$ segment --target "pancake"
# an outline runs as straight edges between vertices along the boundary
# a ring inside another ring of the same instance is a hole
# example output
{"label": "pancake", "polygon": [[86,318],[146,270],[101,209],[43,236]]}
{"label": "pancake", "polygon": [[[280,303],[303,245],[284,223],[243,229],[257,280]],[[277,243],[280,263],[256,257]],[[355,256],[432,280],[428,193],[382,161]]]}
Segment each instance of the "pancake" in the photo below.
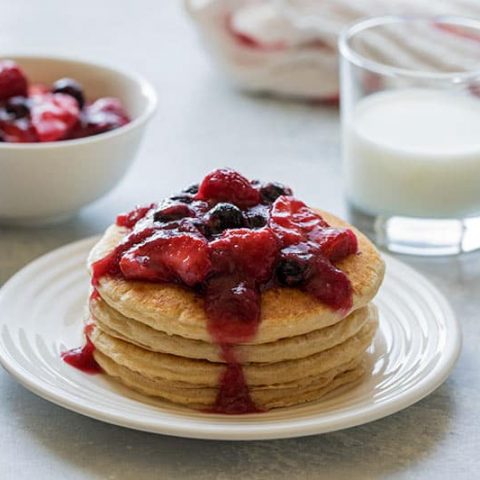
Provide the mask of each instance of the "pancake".
{"label": "pancake", "polygon": [[[133,282],[120,278],[102,277],[97,288],[99,294],[108,305],[124,316],[167,334],[205,342],[210,342],[203,299],[192,291],[177,285],[162,283]],[[257,344],[274,342],[280,339],[302,335],[331,326],[343,319],[349,312],[334,310],[313,297],[297,289],[285,288],[273,288],[261,293],[261,319],[257,333],[250,343]],[[378,251],[366,237],[353,227],[329,213],[318,211],[328,223],[335,227],[347,227],[352,229],[357,236],[359,244],[359,253],[348,257],[336,265],[344,271],[350,280],[353,288],[353,311],[367,305],[375,295],[383,279],[384,271],[384,263]],[[91,251],[88,261],[90,265],[114,249],[128,231],[114,225],[109,227],[103,237]]]}
{"label": "pancake", "polygon": [[[343,385],[351,384],[360,379],[365,372],[365,367],[362,360],[357,359],[340,367],[329,371],[302,386],[285,384],[278,388],[263,388],[249,387],[250,395],[256,406],[261,409],[277,408],[300,404],[318,399]],[[192,408],[207,409],[214,404],[218,389],[214,387],[183,388],[155,378],[146,377],[124,366],[118,364],[100,351],[96,351],[94,355],[96,360],[105,372],[130,388],[143,394],[162,398],[171,402]]]}
{"label": "pancake", "polygon": [[[113,309],[101,299],[90,300],[90,312],[95,322],[101,330],[109,335],[130,343],[147,350],[164,353],[195,359],[202,359],[214,362],[224,362],[217,345],[210,342],[186,339],[176,335],[167,335],[133,319],[129,319]],[[250,362],[274,362],[305,357],[333,347],[356,334],[369,318],[377,316],[376,308],[372,303],[367,306],[357,310],[341,321],[331,326],[303,335],[281,339],[275,342],[253,345],[239,345],[234,347],[236,358],[243,363]]]}
{"label": "pancake", "polygon": [[[176,383],[186,388],[186,383],[194,389],[199,386],[216,387],[224,368],[223,364],[200,360],[195,360],[178,356],[145,350],[137,346],[109,335],[96,326],[90,334],[90,338],[97,351],[108,357],[115,363],[152,380],[158,379]],[[249,363],[243,364],[243,371],[249,388],[265,385],[300,382],[305,379],[318,377],[330,370],[358,358],[369,346],[375,334],[378,324],[377,317],[370,319],[357,333],[342,343],[322,352],[302,358],[272,363]]]}

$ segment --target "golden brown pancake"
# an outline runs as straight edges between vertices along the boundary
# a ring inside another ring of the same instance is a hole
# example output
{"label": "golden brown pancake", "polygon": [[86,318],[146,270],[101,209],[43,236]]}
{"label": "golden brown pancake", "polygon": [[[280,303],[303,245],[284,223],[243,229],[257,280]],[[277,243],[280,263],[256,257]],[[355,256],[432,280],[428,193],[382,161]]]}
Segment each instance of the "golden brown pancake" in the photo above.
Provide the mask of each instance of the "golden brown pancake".
{"label": "golden brown pancake", "polygon": [[[211,362],[204,360],[196,360],[183,357],[146,350],[107,334],[97,327],[89,335],[97,351],[108,357],[115,363],[139,374],[146,378],[164,380],[183,387],[196,388],[200,386],[216,387],[224,368],[224,364]],[[354,335],[342,343],[324,351],[302,358],[272,363],[247,363],[242,365],[246,381],[250,388],[258,386],[300,382],[308,378],[315,378],[332,369],[361,357],[370,344],[375,334],[378,323],[376,318],[372,318]]]}
{"label": "golden brown pancake", "polygon": [[[133,319],[129,319],[110,307],[102,299],[90,300],[90,310],[93,320],[103,332],[147,350],[164,353],[195,359],[202,359],[214,362],[225,362],[216,343],[188,339],[175,335],[167,335]],[[299,336],[285,338],[275,342],[253,345],[239,345],[234,347],[237,359],[243,363],[248,362],[273,362],[306,357],[330,348],[343,342],[357,333],[360,329],[369,319],[377,316],[376,308],[372,303],[366,307],[362,307],[334,325]]]}
{"label": "golden brown pancake", "polygon": [[[120,278],[102,277],[97,289],[104,302],[122,315],[167,334],[205,342],[210,342],[203,299],[192,291],[177,285],[162,283],[133,282]],[[320,302],[312,296],[296,289],[286,288],[273,288],[262,293],[261,300],[261,319],[257,333],[249,343],[256,344],[275,342],[280,339],[302,335],[333,325],[343,319],[349,312],[335,310]],[[351,228],[357,236],[359,244],[359,253],[348,257],[337,265],[350,279],[353,289],[353,311],[367,305],[377,292],[384,275],[384,263],[378,251],[368,239],[356,229],[329,213],[318,211],[331,226]],[[92,250],[88,262],[90,266],[95,261],[102,258],[116,246],[126,234],[126,230],[114,225],[109,227],[103,237]]]}
{"label": "golden brown pancake", "polygon": [[[258,409],[267,409],[291,406],[318,399],[340,386],[353,383],[360,379],[365,372],[365,368],[361,360],[357,359],[339,368],[330,370],[321,375],[311,378],[311,382],[301,385],[295,384],[291,385],[285,384],[276,388],[262,388],[250,387],[250,394]],[[214,387],[207,387],[185,388],[154,378],[146,377],[117,363],[99,351],[95,351],[95,358],[105,372],[114,377],[127,386],[140,393],[151,396],[159,397],[174,403],[187,406],[191,408],[208,409],[214,404],[218,389]]]}

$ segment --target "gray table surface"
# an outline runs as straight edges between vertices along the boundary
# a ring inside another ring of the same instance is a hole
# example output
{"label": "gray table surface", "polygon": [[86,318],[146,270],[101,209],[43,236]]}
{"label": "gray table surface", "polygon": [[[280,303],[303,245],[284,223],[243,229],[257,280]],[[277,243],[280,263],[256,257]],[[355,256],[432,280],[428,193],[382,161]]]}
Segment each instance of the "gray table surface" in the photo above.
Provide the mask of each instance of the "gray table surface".
{"label": "gray table surface", "polygon": [[[159,198],[199,178],[206,171],[220,165],[230,165],[251,176],[288,182],[306,201],[341,214],[346,213],[340,185],[338,112],[331,108],[245,96],[233,90],[209,63],[180,4],[174,1],[83,0],[79,2],[56,1],[1,0],[0,43],[3,52],[69,53],[119,64],[150,77],[159,93],[159,109],[136,163],[117,189],[66,223],[36,230],[0,228],[0,284],[35,257],[66,243],[103,231],[116,213],[138,202]],[[470,479],[479,478],[480,424],[479,418],[480,388],[479,362],[480,255],[474,254],[459,258],[441,259],[403,259],[426,275],[448,297],[462,325],[465,337],[462,356],[449,379],[435,392],[409,409],[373,423],[333,434],[291,440],[239,443],[196,441],[137,432],[102,423],[62,409],[30,393],[0,370],[0,479],[183,479],[307,479],[312,478],[349,479]]]}

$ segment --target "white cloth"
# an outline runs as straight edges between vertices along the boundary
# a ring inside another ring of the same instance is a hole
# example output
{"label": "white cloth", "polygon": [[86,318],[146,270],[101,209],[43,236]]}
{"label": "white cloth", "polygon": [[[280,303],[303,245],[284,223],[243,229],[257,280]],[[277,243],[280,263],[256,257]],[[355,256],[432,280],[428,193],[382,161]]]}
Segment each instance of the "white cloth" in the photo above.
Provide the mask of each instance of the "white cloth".
{"label": "white cloth", "polygon": [[[219,65],[241,88],[253,91],[261,91],[305,98],[334,99],[338,97],[338,66],[337,43],[339,32],[351,22],[367,16],[390,14],[415,14],[430,15],[451,14],[480,18],[480,0],[234,0],[185,0],[189,12],[196,22],[206,44]],[[368,51],[384,62],[393,57],[396,64],[409,68],[431,65],[452,69],[479,62],[479,44],[471,39],[447,36],[439,31],[432,31],[429,36],[413,31],[407,42],[402,37],[402,43],[397,42],[395,31],[383,38],[372,35],[368,43]]]}

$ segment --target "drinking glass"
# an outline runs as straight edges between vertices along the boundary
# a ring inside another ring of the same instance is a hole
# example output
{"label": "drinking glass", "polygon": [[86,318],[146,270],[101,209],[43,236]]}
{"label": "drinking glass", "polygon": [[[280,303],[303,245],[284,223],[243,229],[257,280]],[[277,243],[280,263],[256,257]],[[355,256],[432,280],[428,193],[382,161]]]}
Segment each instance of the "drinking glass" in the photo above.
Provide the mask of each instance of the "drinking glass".
{"label": "drinking glass", "polygon": [[458,17],[437,17],[385,16],[361,20],[343,31],[339,40],[340,62],[343,171],[351,219],[381,246],[395,252],[424,255],[445,255],[471,251],[480,248],[480,21]]}

